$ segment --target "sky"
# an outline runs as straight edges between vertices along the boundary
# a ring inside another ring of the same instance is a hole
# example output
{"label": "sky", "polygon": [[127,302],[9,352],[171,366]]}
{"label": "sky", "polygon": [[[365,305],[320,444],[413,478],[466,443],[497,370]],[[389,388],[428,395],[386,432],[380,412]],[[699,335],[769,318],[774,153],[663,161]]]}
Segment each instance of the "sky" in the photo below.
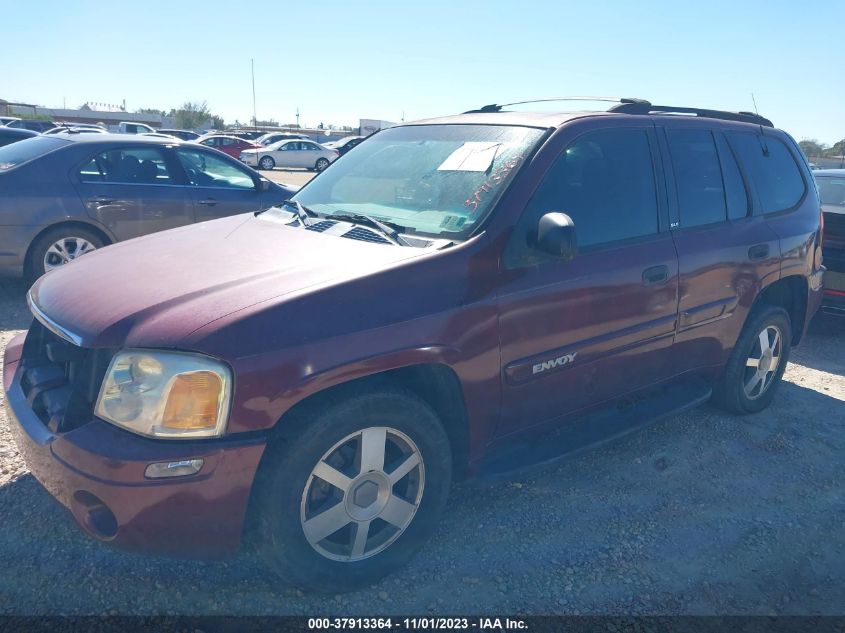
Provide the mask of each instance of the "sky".
{"label": "sky", "polygon": [[206,101],[211,111],[229,122],[248,122],[254,113],[250,65],[254,61],[257,118],[293,122],[298,107],[303,125],[332,124],[357,126],[360,117],[396,121],[451,114],[487,104],[566,95],[596,95],[646,98],[655,104],[752,111],[752,92],[760,113],[798,139],[816,139],[829,145],[845,137],[845,75],[841,61],[845,45],[845,4],[841,0],[789,1],[640,2],[613,0],[587,2],[514,0],[338,1],[305,2],[208,0],[204,2],[64,0],[0,0],[1,21],[16,28],[3,28],[0,98],[54,107],[77,107],[88,101],[118,104],[125,100],[129,112],[145,107],[167,110],[188,101]]}

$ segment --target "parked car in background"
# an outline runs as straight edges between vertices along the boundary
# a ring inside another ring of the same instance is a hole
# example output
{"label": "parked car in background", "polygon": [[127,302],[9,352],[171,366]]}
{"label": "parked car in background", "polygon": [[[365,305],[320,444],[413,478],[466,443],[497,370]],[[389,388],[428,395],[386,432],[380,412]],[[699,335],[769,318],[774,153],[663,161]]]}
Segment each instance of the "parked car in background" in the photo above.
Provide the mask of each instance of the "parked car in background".
{"label": "parked car in background", "polygon": [[22,129],[9,128],[5,126],[0,126],[0,147],[19,141],[36,136],[38,136],[38,132]]}
{"label": "parked car in background", "polygon": [[362,142],[366,138],[361,136],[350,136],[336,141],[325,143],[324,147],[331,149],[337,150],[341,156],[348,152],[348,151]]}
{"label": "parked car in background", "polygon": [[182,139],[172,135],[159,132],[145,132],[139,134],[140,136],[157,138],[164,139],[176,142],[182,142]]}
{"label": "parked car in background", "polygon": [[287,168],[302,168],[321,172],[332,162],[339,157],[339,151],[326,148],[312,141],[292,140],[284,140],[263,148],[248,149],[240,153],[240,160],[246,164],[265,170],[271,170],[276,167]]}
{"label": "parked car in background", "polygon": [[237,159],[244,150],[253,149],[259,147],[256,143],[241,138],[225,135],[214,135],[195,141],[199,144],[216,149],[232,157]]}
{"label": "parked car in background", "polygon": [[813,172],[818,187],[824,218],[823,262],[827,269],[825,276],[825,288],[823,306],[824,310],[845,317],[845,169],[820,169]]}
{"label": "parked car in background", "polygon": [[20,117],[0,116],[0,126],[5,126],[12,122],[20,120]]}
{"label": "parked car in background", "polygon": [[257,130],[225,130],[223,134],[240,138],[248,140],[255,140],[265,134],[265,131]]}
{"label": "parked car in background", "polygon": [[189,130],[173,129],[163,129],[156,130],[160,133],[171,135],[186,141],[192,141],[197,140],[200,136],[200,134]]}
{"label": "parked car in background", "polygon": [[312,140],[311,138],[303,134],[280,132],[271,132],[263,135],[254,140],[255,142],[262,146],[268,146],[283,140],[297,139],[302,140]]}
{"label": "parked car in background", "polygon": [[118,125],[118,132],[124,134],[135,134],[156,132],[156,130],[150,126],[142,123],[128,122],[120,122]]}
{"label": "parked car in background", "polygon": [[63,134],[108,134],[107,130],[93,126],[87,127],[65,126],[58,126],[43,133],[44,135]]}
{"label": "parked car in background", "polygon": [[42,133],[45,134],[54,134],[71,129],[78,130],[92,130],[96,132],[107,133],[108,131],[106,128],[100,125],[92,124],[69,122],[56,122],[54,127]]}
{"label": "parked car in background", "polygon": [[235,160],[201,146],[136,135],[98,134],[57,134],[48,136],[41,135],[0,148],[0,266],[0,275],[24,275],[30,282],[42,274],[104,245],[178,226],[265,208],[287,199],[293,191],[268,181]]}
{"label": "parked car in background", "polygon": [[31,130],[40,133],[44,132],[56,126],[55,122],[44,120],[18,119],[7,124],[6,127]]}
{"label": "parked car in background", "polygon": [[[711,399],[741,417],[764,410],[773,401],[793,346],[799,344],[822,298],[820,203],[809,168],[794,140],[761,116],[624,101],[602,112],[517,112],[490,105],[478,111],[384,129],[301,189],[284,208],[177,229],[99,251],[40,279],[29,292],[34,324],[5,347],[4,378],[9,425],[30,471],[91,536],[115,545],[183,554],[230,554],[251,534],[261,561],[294,586],[335,593],[370,584],[404,564],[443,523],[451,481],[482,472],[497,473],[601,443]],[[538,507],[539,516],[561,541],[580,538]],[[499,546],[498,529],[484,526],[477,550]],[[32,510],[31,522],[50,520],[46,510]]]}

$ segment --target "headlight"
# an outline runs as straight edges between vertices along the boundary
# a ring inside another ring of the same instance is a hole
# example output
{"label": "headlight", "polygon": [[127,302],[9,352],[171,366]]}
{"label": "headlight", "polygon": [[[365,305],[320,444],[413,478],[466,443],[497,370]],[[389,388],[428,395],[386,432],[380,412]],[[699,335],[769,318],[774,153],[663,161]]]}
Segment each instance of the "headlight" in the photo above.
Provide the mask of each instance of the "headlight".
{"label": "headlight", "polygon": [[127,350],[118,353],[111,362],[99,394],[95,414],[101,418],[133,432],[153,437],[180,438],[212,437],[221,435],[226,427],[231,390],[231,373],[227,366],[218,361],[197,354],[138,350]]}

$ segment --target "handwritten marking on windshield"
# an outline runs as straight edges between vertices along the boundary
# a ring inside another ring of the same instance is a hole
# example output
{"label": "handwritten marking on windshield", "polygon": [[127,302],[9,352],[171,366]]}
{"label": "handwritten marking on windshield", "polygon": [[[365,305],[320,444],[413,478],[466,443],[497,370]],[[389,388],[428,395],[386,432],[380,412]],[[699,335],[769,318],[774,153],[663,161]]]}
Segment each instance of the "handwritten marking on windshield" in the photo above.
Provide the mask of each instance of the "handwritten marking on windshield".
{"label": "handwritten marking on windshield", "polygon": [[464,206],[472,213],[477,211],[481,202],[483,195],[494,190],[495,186],[501,182],[520,162],[521,157],[516,157],[510,159],[498,168],[489,176],[485,182],[480,185],[464,203]]}

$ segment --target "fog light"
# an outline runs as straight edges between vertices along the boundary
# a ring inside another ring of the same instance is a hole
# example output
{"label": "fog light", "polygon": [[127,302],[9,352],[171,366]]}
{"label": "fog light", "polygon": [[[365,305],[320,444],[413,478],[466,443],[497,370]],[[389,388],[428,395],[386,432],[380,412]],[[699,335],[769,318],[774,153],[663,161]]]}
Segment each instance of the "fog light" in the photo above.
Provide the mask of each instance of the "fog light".
{"label": "fog light", "polygon": [[202,467],[204,463],[202,459],[192,459],[173,462],[169,462],[153,463],[148,465],[145,471],[145,477],[150,478],[161,478],[178,477],[192,475],[198,473]]}

